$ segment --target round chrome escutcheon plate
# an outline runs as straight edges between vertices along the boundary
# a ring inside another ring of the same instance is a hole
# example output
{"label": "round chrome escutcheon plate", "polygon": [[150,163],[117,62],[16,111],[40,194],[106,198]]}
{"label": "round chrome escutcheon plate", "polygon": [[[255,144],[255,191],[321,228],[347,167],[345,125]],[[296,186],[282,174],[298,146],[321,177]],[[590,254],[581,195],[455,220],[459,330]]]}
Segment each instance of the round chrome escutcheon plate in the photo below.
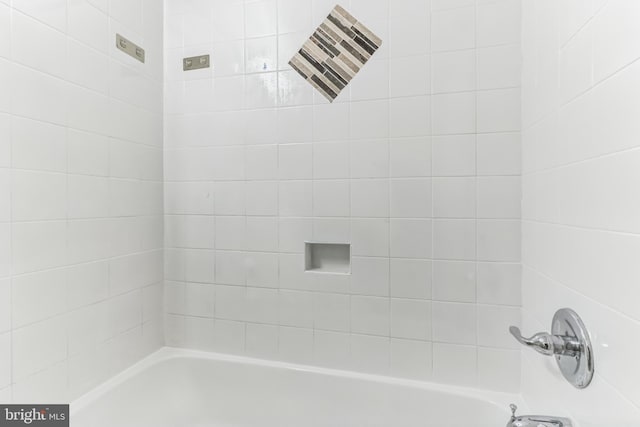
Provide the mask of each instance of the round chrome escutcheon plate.
{"label": "round chrome escutcheon plate", "polygon": [[575,355],[556,355],[555,357],[559,368],[566,379],[577,388],[581,389],[587,387],[593,378],[594,370],[593,350],[587,329],[577,313],[570,309],[565,308],[557,311],[554,316],[552,326],[552,334],[569,338],[580,343],[580,351]]}

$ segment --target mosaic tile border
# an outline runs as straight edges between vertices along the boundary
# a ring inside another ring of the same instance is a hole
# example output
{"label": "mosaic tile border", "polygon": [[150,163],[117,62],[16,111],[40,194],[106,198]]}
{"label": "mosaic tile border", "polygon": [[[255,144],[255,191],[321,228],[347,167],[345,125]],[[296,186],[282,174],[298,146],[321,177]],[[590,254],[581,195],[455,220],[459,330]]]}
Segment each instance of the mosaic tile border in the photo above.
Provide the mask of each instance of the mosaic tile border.
{"label": "mosaic tile border", "polygon": [[290,61],[288,64],[332,103],[372,56],[382,44],[382,40],[338,4],[323,22]]}

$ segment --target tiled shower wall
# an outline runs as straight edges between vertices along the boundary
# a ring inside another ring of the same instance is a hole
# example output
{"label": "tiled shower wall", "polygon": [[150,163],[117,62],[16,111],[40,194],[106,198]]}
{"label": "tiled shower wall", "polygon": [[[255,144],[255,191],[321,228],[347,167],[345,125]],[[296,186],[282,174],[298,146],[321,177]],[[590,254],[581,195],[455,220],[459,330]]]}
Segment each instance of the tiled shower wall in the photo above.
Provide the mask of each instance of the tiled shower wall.
{"label": "tiled shower wall", "polygon": [[[0,0],[0,402],[68,402],[162,344],[162,86],[162,3],[154,0]],[[116,31],[141,44],[147,51],[147,63],[143,65],[115,50]]]}
{"label": "tiled shower wall", "polygon": [[[518,390],[520,354],[504,325],[520,323],[520,3],[516,0],[345,0],[340,4],[384,40],[381,48],[332,105],[286,64],[335,4],[327,0],[166,1],[165,52],[165,208],[167,343],[173,345],[369,372],[507,390]],[[349,276],[304,272],[304,244],[306,240],[352,243],[352,271]],[[183,73],[181,58],[211,53],[213,68]]]}
{"label": "tiled shower wall", "polygon": [[553,313],[560,307],[571,307],[580,314],[591,333],[594,346],[596,375],[589,389],[580,391],[565,382],[553,362],[528,351],[523,352],[523,393],[533,412],[568,414],[583,426],[614,425],[628,427],[640,425],[640,390],[638,386],[640,349],[637,338],[640,334],[640,263],[640,204],[638,194],[640,179],[640,39],[640,2],[627,0],[559,1],[525,0],[523,8],[524,27],[523,38],[523,315],[525,334],[549,329]]}

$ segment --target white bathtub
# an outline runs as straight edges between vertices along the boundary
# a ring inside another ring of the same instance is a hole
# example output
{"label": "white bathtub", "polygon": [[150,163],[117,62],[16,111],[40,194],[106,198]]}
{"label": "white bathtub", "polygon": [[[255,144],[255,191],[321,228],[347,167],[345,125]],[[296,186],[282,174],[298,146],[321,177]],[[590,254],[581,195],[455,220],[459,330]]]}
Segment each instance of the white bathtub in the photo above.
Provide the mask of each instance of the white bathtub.
{"label": "white bathtub", "polygon": [[163,348],[71,404],[71,427],[78,427],[214,427],[427,427],[503,427],[509,419],[508,403],[513,402],[523,407],[520,397],[514,395],[319,368],[194,351]]}

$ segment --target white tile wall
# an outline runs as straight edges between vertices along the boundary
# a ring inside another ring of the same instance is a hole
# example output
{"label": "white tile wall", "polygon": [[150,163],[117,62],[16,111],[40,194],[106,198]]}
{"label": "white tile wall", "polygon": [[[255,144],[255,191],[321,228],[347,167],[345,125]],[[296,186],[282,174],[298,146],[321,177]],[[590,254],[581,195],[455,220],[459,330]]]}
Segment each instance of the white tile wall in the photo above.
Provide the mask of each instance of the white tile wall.
{"label": "white tile wall", "polygon": [[[3,401],[46,401],[66,403],[163,344],[162,292],[163,234],[162,197],[162,3],[143,0],[110,2],[110,9],[101,9],[88,0],[22,1],[0,3],[0,392]],[[148,61],[144,66],[112,48],[116,30],[146,48]],[[121,11],[123,6],[132,8],[134,15]]]}
{"label": "white tile wall", "polygon": [[[330,105],[291,70],[286,61],[335,4],[317,0],[190,2],[167,0],[165,42],[165,165],[167,342],[171,344],[414,378],[429,379],[503,390],[518,390],[519,361],[511,343],[491,328],[502,322],[518,323],[520,296],[520,192],[519,93],[520,79],[519,0],[497,2],[405,0],[347,0],[341,4],[383,38],[383,46],[341,96]],[[350,275],[304,273],[304,240],[352,242],[352,270]],[[182,73],[182,56],[212,54],[212,69]],[[212,32],[191,29],[196,22],[211,23]]]}
{"label": "white tile wall", "polygon": [[635,379],[639,373],[637,365],[640,349],[633,337],[640,332],[637,285],[639,237],[638,198],[633,195],[638,183],[639,130],[637,122],[640,81],[637,19],[640,13],[640,3],[622,0],[582,2],[573,1],[547,2],[523,1],[524,47],[523,100],[523,230],[522,237],[523,273],[523,324],[526,332],[548,329],[553,313],[560,307],[571,307],[579,313],[590,331],[594,346],[596,373],[592,384],[584,391],[576,390],[564,380],[555,366],[529,352],[522,354],[522,390],[533,412],[567,414],[584,426],[618,425],[631,426],[640,424],[640,397]]}

